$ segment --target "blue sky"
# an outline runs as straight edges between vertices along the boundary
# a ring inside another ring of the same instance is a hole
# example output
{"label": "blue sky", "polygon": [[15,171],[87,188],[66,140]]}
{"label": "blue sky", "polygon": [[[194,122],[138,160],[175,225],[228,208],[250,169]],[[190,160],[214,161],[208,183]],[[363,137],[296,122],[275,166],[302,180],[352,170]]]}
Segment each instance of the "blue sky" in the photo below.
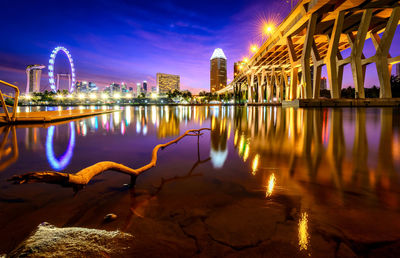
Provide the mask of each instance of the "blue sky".
{"label": "blue sky", "polygon": [[[47,64],[52,49],[59,45],[65,47],[70,51],[75,63],[77,80],[86,80],[95,82],[101,87],[112,82],[125,82],[132,88],[138,82],[146,80],[154,87],[156,72],[177,74],[181,76],[181,87],[196,91],[209,88],[209,59],[214,49],[218,47],[223,49],[228,59],[228,78],[232,78],[233,63],[248,55],[251,42],[258,42],[260,38],[260,22],[262,18],[281,20],[290,12],[290,2],[277,0],[227,1],[125,1],[121,0],[107,1],[103,0],[93,1],[48,1],[2,0],[2,14],[0,18],[0,29],[2,36],[0,43],[0,79],[17,83],[23,91],[26,83],[25,67],[30,64]],[[60,55],[55,62],[59,69],[66,69],[66,58]],[[42,83],[43,88],[47,85],[47,70],[45,68]]]}

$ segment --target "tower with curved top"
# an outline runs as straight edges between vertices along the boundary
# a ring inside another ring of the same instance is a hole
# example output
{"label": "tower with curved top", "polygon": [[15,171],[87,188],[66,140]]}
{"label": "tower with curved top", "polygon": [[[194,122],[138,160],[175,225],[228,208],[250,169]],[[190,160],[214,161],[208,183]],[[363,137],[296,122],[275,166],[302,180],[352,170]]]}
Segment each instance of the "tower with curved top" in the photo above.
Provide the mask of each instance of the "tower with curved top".
{"label": "tower with curved top", "polygon": [[210,92],[213,93],[225,87],[226,87],[227,83],[227,63],[226,65],[227,60],[226,56],[221,48],[218,48],[214,50],[213,54],[210,59]]}
{"label": "tower with curved top", "polygon": [[46,67],[42,65],[28,65],[26,69],[27,79],[26,94],[33,92],[39,92],[40,90],[40,86],[42,69]]}

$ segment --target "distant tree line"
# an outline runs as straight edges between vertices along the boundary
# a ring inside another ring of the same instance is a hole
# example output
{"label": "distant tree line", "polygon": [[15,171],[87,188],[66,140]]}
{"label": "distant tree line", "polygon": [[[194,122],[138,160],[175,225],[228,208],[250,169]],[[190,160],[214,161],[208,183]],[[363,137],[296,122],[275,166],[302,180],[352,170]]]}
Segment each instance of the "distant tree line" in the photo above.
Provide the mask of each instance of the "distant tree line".
{"label": "distant tree line", "polygon": [[[391,79],[391,85],[392,97],[395,98],[400,98],[400,77],[398,76],[393,76],[392,74]],[[369,88],[365,88],[365,97],[368,98],[379,98],[380,92],[380,88],[374,85],[373,87]],[[349,87],[341,89],[341,97],[344,98],[348,98],[350,99],[355,98],[355,88],[353,88],[349,86]],[[320,96],[323,97],[327,98],[331,98],[330,91],[326,89],[320,91]]]}

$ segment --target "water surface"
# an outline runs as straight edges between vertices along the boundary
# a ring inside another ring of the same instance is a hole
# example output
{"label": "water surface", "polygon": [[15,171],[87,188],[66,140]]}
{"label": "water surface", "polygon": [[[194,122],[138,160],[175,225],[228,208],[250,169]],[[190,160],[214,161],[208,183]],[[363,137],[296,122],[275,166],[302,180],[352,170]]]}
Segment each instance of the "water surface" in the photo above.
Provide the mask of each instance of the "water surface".
{"label": "water surface", "polygon": [[[391,108],[300,109],[272,107],[230,107],[149,106],[145,107],[121,107],[122,112],[97,116],[56,125],[24,127],[2,127],[1,132],[0,159],[0,253],[8,253],[40,224],[45,221],[60,227],[72,226],[113,230],[119,229],[135,236],[128,255],[163,256],[171,255],[246,256],[339,256],[366,255],[375,256],[400,255],[400,214],[399,210],[400,132],[399,110]],[[159,152],[157,166],[138,177],[135,187],[129,188],[130,177],[116,172],[106,172],[94,178],[87,186],[80,190],[44,183],[14,185],[7,181],[11,176],[36,171],[55,171],[74,173],[99,161],[113,161],[135,168],[148,164],[153,146],[172,140],[188,129],[211,128],[200,137],[189,136]],[[103,216],[113,212],[119,217],[114,222],[104,223]]]}

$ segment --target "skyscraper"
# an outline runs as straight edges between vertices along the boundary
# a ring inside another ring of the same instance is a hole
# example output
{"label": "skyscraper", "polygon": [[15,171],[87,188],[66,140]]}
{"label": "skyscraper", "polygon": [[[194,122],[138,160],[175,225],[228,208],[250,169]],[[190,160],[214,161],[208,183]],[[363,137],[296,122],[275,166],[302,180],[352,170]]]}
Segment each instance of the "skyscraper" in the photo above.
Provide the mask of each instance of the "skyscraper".
{"label": "skyscraper", "polygon": [[143,92],[147,93],[147,88],[148,86],[147,81],[143,81],[142,87],[143,91]]}
{"label": "skyscraper", "polygon": [[41,73],[41,69],[45,68],[45,66],[43,65],[30,65],[26,67],[27,80],[26,93],[35,92],[39,92],[40,90]]}
{"label": "skyscraper", "polygon": [[242,61],[237,61],[239,62],[235,62],[234,65],[234,79],[239,73],[241,68],[240,68],[242,65]]}
{"label": "skyscraper", "polygon": [[227,59],[222,49],[218,48],[214,50],[213,54],[210,59],[210,89],[211,93],[213,93],[227,86],[227,70],[226,65]]}
{"label": "skyscraper", "polygon": [[180,76],[178,75],[174,75],[161,73],[157,73],[156,76],[156,80],[157,92],[160,94],[165,94],[169,91],[179,90],[180,88]]}
{"label": "skyscraper", "polygon": [[142,91],[141,87],[141,83],[137,83],[137,89],[136,87],[137,96],[139,97]]}

